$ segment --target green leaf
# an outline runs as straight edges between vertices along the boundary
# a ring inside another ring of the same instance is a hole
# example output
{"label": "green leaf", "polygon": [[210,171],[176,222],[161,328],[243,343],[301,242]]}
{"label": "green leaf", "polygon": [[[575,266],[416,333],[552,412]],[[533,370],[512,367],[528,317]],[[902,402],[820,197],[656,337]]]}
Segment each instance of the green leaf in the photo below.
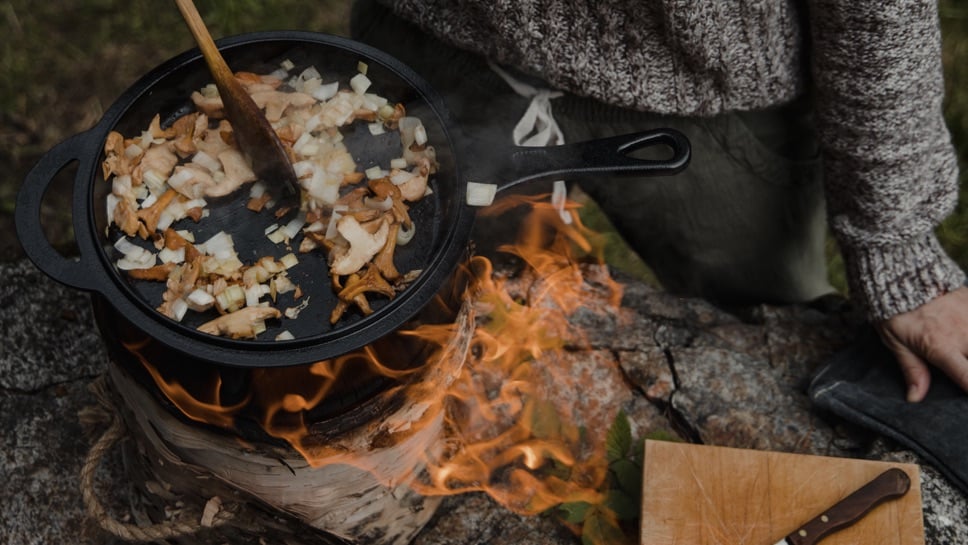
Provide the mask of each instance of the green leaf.
{"label": "green leaf", "polygon": [[642,468],[631,460],[624,458],[611,463],[609,468],[619,489],[633,496],[637,496],[641,494],[642,476]]}
{"label": "green leaf", "polygon": [[608,514],[599,509],[594,509],[588,515],[582,529],[582,541],[583,545],[621,545],[627,543],[627,539],[622,531]]}
{"label": "green leaf", "polygon": [[588,502],[580,501],[578,502],[574,502],[564,503],[559,506],[559,509],[564,512],[563,517],[566,522],[573,524],[580,524],[585,520],[591,506]]}
{"label": "green leaf", "polygon": [[606,436],[606,454],[608,462],[614,462],[627,456],[632,445],[631,428],[627,416],[623,410],[620,410],[616,416]]}
{"label": "green leaf", "polygon": [[636,500],[637,496],[632,496],[621,490],[612,489],[608,491],[604,505],[613,512],[618,520],[633,520],[639,518],[640,508],[640,503]]}
{"label": "green leaf", "polygon": [[651,432],[645,435],[644,439],[654,440],[658,441],[677,442],[682,442],[681,438],[673,432],[668,430],[660,429]]}

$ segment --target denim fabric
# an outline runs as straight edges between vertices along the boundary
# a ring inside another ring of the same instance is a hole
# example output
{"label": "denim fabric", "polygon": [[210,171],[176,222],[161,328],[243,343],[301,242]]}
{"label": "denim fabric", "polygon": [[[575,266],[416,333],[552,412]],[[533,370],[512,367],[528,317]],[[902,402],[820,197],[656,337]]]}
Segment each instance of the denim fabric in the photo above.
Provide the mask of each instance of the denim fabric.
{"label": "denim fabric", "polygon": [[968,396],[943,374],[935,372],[927,398],[919,403],[907,403],[905,396],[905,382],[892,353],[886,348],[872,329],[868,329],[850,346],[834,356],[815,377],[809,388],[810,397],[815,405],[851,422],[891,438],[917,453],[939,470],[957,487],[968,495],[968,428],[965,417],[968,413]]}

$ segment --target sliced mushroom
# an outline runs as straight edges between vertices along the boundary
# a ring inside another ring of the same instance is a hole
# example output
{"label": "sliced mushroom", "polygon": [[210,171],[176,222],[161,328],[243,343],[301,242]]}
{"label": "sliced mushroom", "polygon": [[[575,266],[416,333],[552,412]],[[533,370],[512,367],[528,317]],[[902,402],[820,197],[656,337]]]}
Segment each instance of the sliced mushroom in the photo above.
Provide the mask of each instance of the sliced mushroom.
{"label": "sliced mushroom", "polygon": [[168,207],[172,200],[178,196],[178,192],[172,189],[168,189],[151,206],[138,211],[137,216],[143,222],[149,233],[153,233],[156,229],[162,212]]}
{"label": "sliced mushroom", "polygon": [[212,335],[229,337],[234,339],[249,338],[254,338],[260,333],[265,331],[265,320],[281,318],[281,312],[276,308],[265,306],[257,306],[255,307],[245,307],[236,311],[223,315],[199,326],[198,330]]}
{"label": "sliced mushroom", "polygon": [[348,243],[349,247],[337,246],[331,254],[331,274],[342,276],[352,274],[358,271],[378,253],[386,243],[389,231],[389,226],[386,221],[380,221],[380,227],[372,234],[351,215],[340,218],[337,224],[337,231]]}

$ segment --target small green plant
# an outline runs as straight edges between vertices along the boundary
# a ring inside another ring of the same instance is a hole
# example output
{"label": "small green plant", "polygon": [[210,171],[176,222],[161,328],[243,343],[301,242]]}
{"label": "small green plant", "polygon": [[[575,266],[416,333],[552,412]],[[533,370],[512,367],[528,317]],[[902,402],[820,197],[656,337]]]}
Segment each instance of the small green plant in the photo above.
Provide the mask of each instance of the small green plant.
{"label": "small green plant", "polygon": [[582,501],[561,504],[557,509],[559,516],[568,524],[579,530],[583,545],[621,545],[635,543],[641,511],[642,477],[644,454],[644,444],[646,439],[679,441],[674,434],[664,431],[653,432],[638,440],[633,439],[630,423],[625,411],[619,411],[606,435],[605,453],[608,466],[608,476],[603,486],[601,503],[591,503]]}

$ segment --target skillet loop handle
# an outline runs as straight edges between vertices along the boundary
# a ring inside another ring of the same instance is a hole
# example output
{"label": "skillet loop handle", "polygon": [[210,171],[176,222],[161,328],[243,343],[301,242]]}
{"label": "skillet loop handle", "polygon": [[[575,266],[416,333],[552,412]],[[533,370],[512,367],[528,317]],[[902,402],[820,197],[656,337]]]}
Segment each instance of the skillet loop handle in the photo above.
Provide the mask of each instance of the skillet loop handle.
{"label": "skillet loop handle", "polygon": [[[502,178],[506,181],[498,186],[501,190],[527,181],[585,178],[593,179],[598,176],[613,175],[663,176],[676,174],[686,168],[691,158],[691,146],[685,135],[675,129],[664,128],[551,147],[516,147],[511,154],[511,163],[516,172]],[[672,156],[667,159],[642,159],[631,156],[634,152],[650,147],[665,147],[671,150]]]}
{"label": "skillet loop handle", "polygon": [[[84,254],[87,238],[77,227],[78,223],[75,217],[75,235],[82,254],[79,259],[66,258],[54,249],[41,227],[41,209],[44,196],[57,174],[71,163],[89,155],[88,144],[90,137],[88,133],[80,133],[61,142],[45,154],[27,175],[18,193],[15,211],[15,224],[17,235],[28,258],[42,271],[60,283],[84,290],[94,290],[98,285],[92,264],[96,257]],[[80,166],[74,181],[75,193],[78,186],[85,169]],[[76,205],[71,213],[78,212]],[[74,202],[80,197],[75,194]]]}

